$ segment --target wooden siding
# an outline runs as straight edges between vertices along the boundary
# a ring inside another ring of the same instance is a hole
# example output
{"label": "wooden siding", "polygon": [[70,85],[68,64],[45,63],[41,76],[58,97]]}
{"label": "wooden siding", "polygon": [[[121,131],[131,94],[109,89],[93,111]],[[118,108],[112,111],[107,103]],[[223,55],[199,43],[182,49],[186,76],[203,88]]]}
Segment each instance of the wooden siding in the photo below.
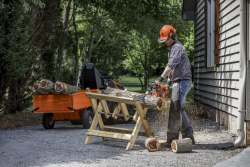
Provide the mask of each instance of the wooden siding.
{"label": "wooden siding", "polygon": [[209,92],[201,90],[195,90],[194,93],[207,98],[212,99],[215,101],[225,104],[231,104],[229,105],[233,106],[237,105],[238,101],[238,99],[232,98],[227,96],[219,95],[221,94],[216,94]]}
{"label": "wooden siding", "polygon": [[238,89],[238,87],[239,81],[225,80],[217,80],[217,82],[214,78],[214,80],[200,79],[195,79],[194,82],[195,84],[208,85],[215,87],[225,88]]}
{"label": "wooden siding", "polygon": [[220,43],[219,52],[220,57],[219,64],[215,72],[207,72],[206,61],[206,55],[205,51],[206,47],[205,34],[206,27],[205,26],[205,0],[197,0],[196,11],[195,27],[194,56],[194,98],[216,108],[229,113],[237,116],[237,112],[239,91],[239,62],[240,40],[240,14],[239,1],[235,0],[221,0],[219,9],[220,13],[220,33],[219,39]]}
{"label": "wooden siding", "polygon": [[200,95],[195,94],[194,97],[194,98],[207,104],[214,107],[226,112],[232,114],[236,116],[238,116],[238,112],[237,108],[234,107],[227,104],[225,104],[218,102],[213,99],[210,99],[206,97],[204,97]]}

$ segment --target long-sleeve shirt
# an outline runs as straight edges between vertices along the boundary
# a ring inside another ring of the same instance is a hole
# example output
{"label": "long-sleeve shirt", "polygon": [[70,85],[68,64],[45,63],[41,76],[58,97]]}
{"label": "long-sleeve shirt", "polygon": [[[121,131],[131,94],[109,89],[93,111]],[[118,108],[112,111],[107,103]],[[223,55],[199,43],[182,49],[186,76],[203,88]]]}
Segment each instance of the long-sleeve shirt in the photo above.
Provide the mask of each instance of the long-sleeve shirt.
{"label": "long-sleeve shirt", "polygon": [[169,77],[170,81],[175,82],[181,80],[191,79],[192,78],[191,69],[191,65],[186,51],[184,46],[178,41],[175,41],[171,47],[170,47],[168,55],[168,62],[167,66],[169,66],[172,70],[168,77]]}

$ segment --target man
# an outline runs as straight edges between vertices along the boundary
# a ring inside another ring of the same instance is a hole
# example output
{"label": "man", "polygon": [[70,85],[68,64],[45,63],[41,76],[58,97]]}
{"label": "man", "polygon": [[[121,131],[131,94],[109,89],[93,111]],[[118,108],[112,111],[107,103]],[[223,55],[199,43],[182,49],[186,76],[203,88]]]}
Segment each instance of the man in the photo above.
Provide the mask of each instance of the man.
{"label": "man", "polygon": [[[193,133],[188,116],[186,112],[185,107],[186,96],[191,88],[192,80],[191,81],[192,76],[190,68],[191,66],[187,53],[184,46],[177,40],[176,30],[170,25],[166,25],[161,28],[158,40],[159,44],[165,42],[168,47],[169,47],[168,60],[167,66],[161,76],[155,82],[162,82],[168,75],[168,80],[165,86],[168,90],[173,81],[172,93],[172,97],[169,116],[169,120],[167,138],[167,143],[170,144],[173,139],[178,139],[180,129],[183,137],[187,137],[192,139],[193,144],[195,144]],[[184,121],[185,128],[183,128],[183,123]]]}

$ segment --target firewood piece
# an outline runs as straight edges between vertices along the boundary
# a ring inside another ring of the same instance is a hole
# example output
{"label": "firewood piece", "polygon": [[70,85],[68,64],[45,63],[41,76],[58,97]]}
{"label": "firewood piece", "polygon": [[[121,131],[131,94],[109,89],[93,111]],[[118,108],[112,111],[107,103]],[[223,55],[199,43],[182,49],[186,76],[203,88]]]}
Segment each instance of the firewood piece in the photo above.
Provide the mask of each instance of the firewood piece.
{"label": "firewood piece", "polygon": [[173,152],[178,153],[191,152],[193,148],[192,141],[190,138],[186,138],[182,139],[179,139],[173,140],[171,144],[171,149],[172,147]]}
{"label": "firewood piece", "polygon": [[60,94],[60,92],[56,92],[54,88],[55,85],[56,84],[51,81],[46,79],[43,79],[40,81],[41,89],[50,93],[51,94]]}
{"label": "firewood piece", "polygon": [[[144,107],[145,107],[153,109],[162,110],[164,106],[164,99],[160,97],[150,96],[152,95],[146,95],[145,98],[145,100],[141,100],[140,102],[143,108]],[[135,96],[141,96],[145,94],[139,94],[141,93],[134,92],[123,90],[112,88],[107,88],[104,93],[104,94],[108,95],[112,95],[115,96],[118,91],[120,93],[122,97],[126,97],[133,98]]]}
{"label": "firewood piece", "polygon": [[81,88],[76,86],[69,85],[65,83],[58,81],[56,82],[54,87],[56,92],[60,92],[62,94],[70,94],[74,93],[81,92]]}
{"label": "firewood piece", "polygon": [[41,86],[40,83],[35,83],[32,88],[32,90],[34,93],[38,91],[39,90]]}
{"label": "firewood piece", "polygon": [[154,138],[147,138],[145,141],[145,145],[147,149],[151,152],[157,151],[160,147],[160,143]]}
{"label": "firewood piece", "polygon": [[47,91],[42,90],[41,88],[41,84],[39,83],[35,83],[32,88],[32,90],[34,94],[38,95],[42,94],[40,95],[46,95],[50,93]]}
{"label": "firewood piece", "polygon": [[41,88],[49,90],[52,89],[54,89],[54,83],[51,81],[46,79],[42,79],[40,82]]}

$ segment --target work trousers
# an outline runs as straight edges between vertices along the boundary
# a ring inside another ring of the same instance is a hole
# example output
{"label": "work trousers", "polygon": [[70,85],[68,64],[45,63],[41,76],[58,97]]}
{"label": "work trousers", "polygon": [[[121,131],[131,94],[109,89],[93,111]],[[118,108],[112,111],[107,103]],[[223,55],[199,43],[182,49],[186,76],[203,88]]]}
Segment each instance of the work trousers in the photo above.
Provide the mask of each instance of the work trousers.
{"label": "work trousers", "polygon": [[[190,127],[190,122],[187,114],[185,109],[185,105],[186,97],[191,88],[192,81],[186,80],[181,80],[181,81],[173,83],[172,90],[172,97],[170,106],[169,117],[168,129],[167,136],[167,142],[171,143],[173,139],[178,139],[179,137],[179,131],[181,128],[184,129]],[[192,129],[189,129],[186,135],[193,135],[192,133]],[[181,123],[184,122],[184,124]]]}

